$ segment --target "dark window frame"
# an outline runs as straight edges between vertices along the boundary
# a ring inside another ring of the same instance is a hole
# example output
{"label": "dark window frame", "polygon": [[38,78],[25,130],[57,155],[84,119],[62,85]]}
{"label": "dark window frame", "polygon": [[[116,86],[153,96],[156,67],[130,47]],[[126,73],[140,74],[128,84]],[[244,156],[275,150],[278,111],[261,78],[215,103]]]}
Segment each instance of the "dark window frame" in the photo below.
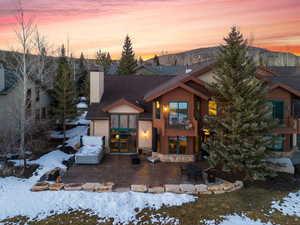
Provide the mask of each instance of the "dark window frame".
{"label": "dark window frame", "polygon": [[[186,136],[169,136],[168,139],[168,154],[184,155],[187,154],[188,150],[188,137]],[[186,142],[185,149],[182,151],[180,148],[180,141]],[[172,143],[173,145],[175,141],[176,146],[176,150],[175,150],[176,152],[172,151],[174,150],[170,148],[170,146]],[[179,140],[181,139],[186,139],[184,140]],[[172,141],[173,143],[170,142]],[[174,140],[171,140],[172,139]]]}
{"label": "dark window frame", "polygon": [[[113,129],[133,129],[137,130],[138,128],[138,115],[136,114],[131,114],[119,113],[121,114],[116,113],[115,115],[115,113],[110,115],[110,128]],[[121,123],[121,119],[120,121],[121,116],[127,116],[127,124],[126,128],[122,128],[120,127]],[[117,116],[118,118],[118,127],[113,127],[112,124],[112,116]],[[130,116],[134,116],[135,118],[135,126],[134,128],[130,127]]]}
{"label": "dark window frame", "polygon": [[[189,120],[189,102],[187,101],[170,101],[168,104],[169,109],[168,118],[168,125],[170,126],[174,126],[170,123],[171,119],[170,121],[171,117],[170,119],[171,113],[171,109],[170,104],[175,103],[177,104],[176,113],[176,117],[179,122],[179,104],[181,103],[185,103],[187,107],[186,110],[186,120]],[[180,125],[184,125],[186,124],[182,124]]]}

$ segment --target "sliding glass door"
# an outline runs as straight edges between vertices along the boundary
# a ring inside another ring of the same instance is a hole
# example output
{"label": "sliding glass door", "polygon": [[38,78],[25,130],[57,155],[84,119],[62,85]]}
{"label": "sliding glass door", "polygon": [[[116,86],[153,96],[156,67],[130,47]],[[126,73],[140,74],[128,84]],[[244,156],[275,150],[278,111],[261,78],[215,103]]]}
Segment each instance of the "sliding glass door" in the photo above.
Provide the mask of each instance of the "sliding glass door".
{"label": "sliding glass door", "polygon": [[133,114],[112,114],[110,118],[111,119],[110,138],[110,148],[112,153],[135,153],[137,150],[137,116]]}

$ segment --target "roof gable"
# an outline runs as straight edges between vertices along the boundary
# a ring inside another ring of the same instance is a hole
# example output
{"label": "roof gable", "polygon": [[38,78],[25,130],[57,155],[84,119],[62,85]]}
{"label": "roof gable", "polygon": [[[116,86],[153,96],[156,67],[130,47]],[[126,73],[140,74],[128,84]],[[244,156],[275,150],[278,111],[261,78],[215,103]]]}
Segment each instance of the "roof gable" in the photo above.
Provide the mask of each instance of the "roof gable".
{"label": "roof gable", "polygon": [[104,112],[117,113],[130,113],[128,112],[136,113],[140,113],[144,112],[144,109],[130,102],[125,99],[121,99],[107,106],[102,109]]}

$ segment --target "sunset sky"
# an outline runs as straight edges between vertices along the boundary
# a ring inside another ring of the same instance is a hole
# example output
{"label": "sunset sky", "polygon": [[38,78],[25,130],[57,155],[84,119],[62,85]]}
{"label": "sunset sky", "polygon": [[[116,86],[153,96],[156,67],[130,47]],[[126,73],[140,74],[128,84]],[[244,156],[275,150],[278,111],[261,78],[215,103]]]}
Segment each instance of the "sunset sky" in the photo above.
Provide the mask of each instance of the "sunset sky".
{"label": "sunset sky", "polygon": [[[220,44],[232,25],[237,25],[248,39],[253,39],[253,45],[279,51],[288,51],[300,55],[300,0],[175,0],[23,0],[23,6],[27,15],[34,17],[41,33],[45,35],[50,43],[59,46],[69,38],[71,52],[77,56],[82,52],[89,58],[93,58],[97,49],[109,51],[114,58],[119,57],[124,39],[127,33],[132,37],[135,51],[137,56],[151,56],[165,50],[171,53],[204,47],[213,46]],[[17,0],[0,0],[0,49],[10,49],[16,42],[14,31]]]}

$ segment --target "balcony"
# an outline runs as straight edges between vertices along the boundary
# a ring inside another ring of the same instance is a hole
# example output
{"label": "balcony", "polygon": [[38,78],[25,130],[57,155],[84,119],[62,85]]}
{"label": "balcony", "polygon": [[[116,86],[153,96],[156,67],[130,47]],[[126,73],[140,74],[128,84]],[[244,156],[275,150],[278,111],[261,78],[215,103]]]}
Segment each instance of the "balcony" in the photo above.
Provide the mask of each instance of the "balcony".
{"label": "balcony", "polygon": [[289,117],[282,120],[278,120],[278,124],[275,130],[276,133],[289,134],[298,133],[299,131],[299,124],[300,126],[299,120],[292,118],[294,117]]}
{"label": "balcony", "polygon": [[164,120],[164,124],[165,124],[163,131],[166,135],[173,136],[197,136],[198,126],[198,122],[193,118],[189,119],[183,120],[182,121],[174,120],[171,121],[167,119]]}

